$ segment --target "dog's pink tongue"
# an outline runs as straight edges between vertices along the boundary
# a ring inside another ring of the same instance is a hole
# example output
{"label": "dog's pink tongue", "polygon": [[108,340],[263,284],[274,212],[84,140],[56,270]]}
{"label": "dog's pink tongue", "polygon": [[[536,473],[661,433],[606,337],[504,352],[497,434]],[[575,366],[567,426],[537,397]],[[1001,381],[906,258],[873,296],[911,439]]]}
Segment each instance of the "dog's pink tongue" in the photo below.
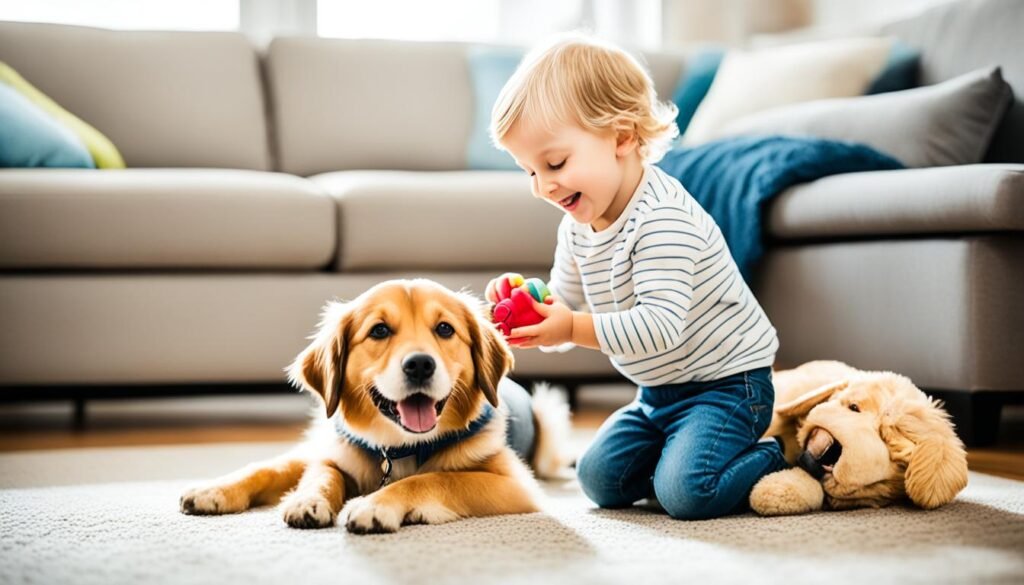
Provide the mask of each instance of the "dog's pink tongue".
{"label": "dog's pink tongue", "polygon": [[414,432],[426,432],[432,429],[437,423],[437,418],[434,401],[424,394],[418,393],[397,403],[397,408],[402,425]]}

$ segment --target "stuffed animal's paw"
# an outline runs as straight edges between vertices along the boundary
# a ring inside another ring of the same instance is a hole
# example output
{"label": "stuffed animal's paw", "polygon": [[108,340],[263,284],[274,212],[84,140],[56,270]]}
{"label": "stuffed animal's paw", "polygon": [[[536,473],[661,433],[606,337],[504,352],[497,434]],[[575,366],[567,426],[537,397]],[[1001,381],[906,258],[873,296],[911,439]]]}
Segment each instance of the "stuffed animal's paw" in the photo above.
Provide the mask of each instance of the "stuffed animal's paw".
{"label": "stuffed animal's paw", "polygon": [[821,510],[823,503],[824,493],[820,483],[799,467],[776,472],[763,477],[754,487],[750,496],[750,506],[757,513],[764,516],[771,516],[801,514]]}

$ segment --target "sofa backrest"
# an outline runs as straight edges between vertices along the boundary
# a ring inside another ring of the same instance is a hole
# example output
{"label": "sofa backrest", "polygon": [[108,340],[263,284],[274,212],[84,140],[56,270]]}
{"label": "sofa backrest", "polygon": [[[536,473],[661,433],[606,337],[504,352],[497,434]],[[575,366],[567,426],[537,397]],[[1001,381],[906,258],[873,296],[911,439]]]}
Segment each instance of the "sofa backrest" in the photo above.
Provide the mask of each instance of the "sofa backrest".
{"label": "sofa backrest", "polygon": [[465,145],[472,120],[472,94],[462,46],[450,43],[421,43],[288,37],[274,39],[269,46],[267,68],[279,170],[300,175],[351,169],[451,170],[465,168]]}
{"label": "sofa backrest", "polygon": [[[466,150],[473,124],[474,100],[468,57],[469,44],[457,43],[326,39],[302,37],[281,37],[273,40],[268,50],[267,67],[278,170],[305,176],[328,171],[358,169],[432,170],[434,171],[466,169]],[[682,69],[682,55],[658,54],[644,56],[662,100],[669,98]]]}
{"label": "sofa backrest", "polygon": [[1004,79],[1012,86],[1015,95],[1014,102],[993,139],[984,162],[1007,162],[1024,163],[1024,3],[1020,0],[966,0],[938,6],[912,18],[888,24],[882,28],[884,33],[894,35],[921,50],[921,84],[926,85],[944,81],[975,69],[990,65],[1001,65]]}
{"label": "sofa backrest", "polygon": [[65,108],[101,131],[117,146],[129,167],[219,167],[262,170],[271,168],[270,153],[258,54],[244,35],[234,32],[184,32],[120,31],[61,25],[0,22],[0,60],[14,68],[26,79]]}

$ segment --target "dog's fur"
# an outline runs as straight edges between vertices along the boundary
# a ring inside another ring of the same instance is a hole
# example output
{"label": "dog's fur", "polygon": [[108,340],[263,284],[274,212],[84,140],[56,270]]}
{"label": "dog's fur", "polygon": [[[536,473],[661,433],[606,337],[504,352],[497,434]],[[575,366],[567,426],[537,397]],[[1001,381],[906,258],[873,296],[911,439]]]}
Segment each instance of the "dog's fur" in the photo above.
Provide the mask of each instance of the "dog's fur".
{"label": "dog's fur", "polygon": [[751,508],[763,515],[797,514],[826,508],[835,510],[862,507],[881,507],[905,498],[921,508],[932,509],[950,502],[967,484],[966,452],[941,404],[927,396],[906,377],[889,372],[860,371],[840,362],[816,360],[792,370],[774,372],[776,400],[772,422],[765,435],[782,438],[786,458],[792,465],[805,450],[818,459],[835,441],[842,447],[838,460],[826,465],[820,482],[799,467],[767,475],[755,486],[750,497]]}
{"label": "dog's fur", "polygon": [[[219,514],[240,512],[254,506],[279,502],[285,522],[296,529],[332,526],[340,514],[350,533],[391,532],[408,523],[441,523],[468,517],[538,511],[539,491],[530,470],[505,443],[506,414],[500,408],[479,432],[455,444],[444,446],[418,467],[414,456],[395,460],[388,484],[380,488],[383,472],[380,461],[336,431],[334,417],[342,417],[349,431],[368,443],[387,447],[419,444],[467,427],[484,410],[486,402],[498,407],[498,382],[512,367],[512,356],[505,341],[487,319],[479,301],[466,293],[455,293],[429,280],[383,282],[349,303],[328,302],[315,338],[287,370],[293,383],[321,397],[323,404],[304,442],[283,457],[255,464],[187,491],[180,498],[181,511],[188,514]],[[569,463],[564,441],[569,429],[568,406],[539,386],[532,405],[537,436],[532,466],[541,476],[558,474]],[[415,433],[381,403],[381,396],[392,406],[414,393],[427,394],[441,410],[434,427]],[[410,354],[430,355],[437,367],[423,386],[411,387],[402,366]],[[381,323],[391,332],[383,339],[369,335]],[[455,333],[442,329],[439,324],[448,323]]]}

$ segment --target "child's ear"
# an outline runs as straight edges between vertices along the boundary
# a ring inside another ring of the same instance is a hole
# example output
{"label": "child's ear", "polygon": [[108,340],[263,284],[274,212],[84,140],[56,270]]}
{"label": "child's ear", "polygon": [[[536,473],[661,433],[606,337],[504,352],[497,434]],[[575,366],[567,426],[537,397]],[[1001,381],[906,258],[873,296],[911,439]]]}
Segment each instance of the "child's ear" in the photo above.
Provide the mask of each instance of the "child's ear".
{"label": "child's ear", "polygon": [[616,139],[616,155],[621,158],[627,156],[636,150],[639,145],[639,138],[637,134],[634,130],[630,129],[631,130],[622,130],[618,131]]}

